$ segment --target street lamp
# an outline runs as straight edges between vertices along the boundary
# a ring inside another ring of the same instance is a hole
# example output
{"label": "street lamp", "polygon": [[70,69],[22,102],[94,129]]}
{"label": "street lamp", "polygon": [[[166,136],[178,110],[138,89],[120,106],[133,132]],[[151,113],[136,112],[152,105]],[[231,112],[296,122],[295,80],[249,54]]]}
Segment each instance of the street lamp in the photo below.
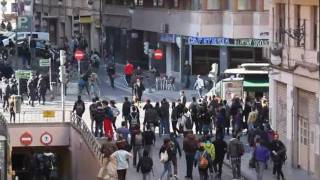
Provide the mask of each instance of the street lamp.
{"label": "street lamp", "polygon": [[[100,44],[100,48],[101,60],[104,56],[103,47],[103,29],[102,22],[103,24],[102,17],[102,0],[99,0],[99,16],[100,32],[100,38],[99,42]],[[88,0],[88,4],[89,8],[92,8],[94,1],[95,0]]]}

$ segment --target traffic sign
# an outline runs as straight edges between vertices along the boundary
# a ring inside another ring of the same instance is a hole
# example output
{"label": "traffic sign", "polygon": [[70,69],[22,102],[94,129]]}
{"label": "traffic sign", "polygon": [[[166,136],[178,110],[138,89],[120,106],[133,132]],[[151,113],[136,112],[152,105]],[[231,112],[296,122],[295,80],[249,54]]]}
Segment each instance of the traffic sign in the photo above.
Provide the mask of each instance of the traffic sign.
{"label": "traffic sign", "polygon": [[20,137],[20,142],[22,145],[29,146],[31,143],[32,145],[33,138],[31,134],[27,132],[23,133]]}
{"label": "traffic sign", "polygon": [[53,139],[52,135],[50,133],[46,132],[45,132],[41,135],[40,140],[40,141],[43,145],[47,146],[51,144]]}
{"label": "traffic sign", "polygon": [[15,71],[15,77],[18,79],[29,79],[32,75],[32,71],[30,70],[19,70]]}
{"label": "traffic sign", "polygon": [[50,59],[40,59],[39,62],[39,66],[42,67],[49,67],[50,65]]}
{"label": "traffic sign", "polygon": [[162,60],[163,58],[163,51],[160,49],[158,49],[154,51],[154,59],[158,60]]}
{"label": "traffic sign", "polygon": [[46,111],[42,111],[44,112],[42,113],[44,118],[51,118],[55,117],[55,111],[48,110],[44,110]]}
{"label": "traffic sign", "polygon": [[79,61],[83,60],[83,59],[85,55],[85,53],[83,51],[79,50],[78,50],[74,53],[74,57],[75,57],[77,61]]}

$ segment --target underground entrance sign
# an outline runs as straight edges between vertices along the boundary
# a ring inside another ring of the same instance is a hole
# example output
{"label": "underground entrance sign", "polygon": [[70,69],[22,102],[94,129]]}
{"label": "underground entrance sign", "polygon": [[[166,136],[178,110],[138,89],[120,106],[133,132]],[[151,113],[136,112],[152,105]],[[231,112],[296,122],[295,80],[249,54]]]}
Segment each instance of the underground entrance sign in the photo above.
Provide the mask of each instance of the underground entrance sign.
{"label": "underground entrance sign", "polygon": [[23,145],[28,146],[32,144],[33,138],[31,134],[27,132],[23,133],[20,137],[20,143]]}

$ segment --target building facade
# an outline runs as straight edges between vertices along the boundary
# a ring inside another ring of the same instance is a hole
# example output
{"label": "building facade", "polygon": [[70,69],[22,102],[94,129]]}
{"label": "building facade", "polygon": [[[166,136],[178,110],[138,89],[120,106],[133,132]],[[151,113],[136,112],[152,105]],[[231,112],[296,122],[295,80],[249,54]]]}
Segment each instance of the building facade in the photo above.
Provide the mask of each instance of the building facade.
{"label": "building facade", "polygon": [[289,164],[293,166],[304,170],[312,176],[320,178],[320,132],[319,101],[320,93],[319,50],[319,0],[273,0],[270,10],[270,18],[271,36],[270,41],[273,43],[271,53],[271,62],[273,68],[269,75],[270,83],[270,87],[269,91],[270,97],[270,109],[273,128],[277,130],[287,147]]}

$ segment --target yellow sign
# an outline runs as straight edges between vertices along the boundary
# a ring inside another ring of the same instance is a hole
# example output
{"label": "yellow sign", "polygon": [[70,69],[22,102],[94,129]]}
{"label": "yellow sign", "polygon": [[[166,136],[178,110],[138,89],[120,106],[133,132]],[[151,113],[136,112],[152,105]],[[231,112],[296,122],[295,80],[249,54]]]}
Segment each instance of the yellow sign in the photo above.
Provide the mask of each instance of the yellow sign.
{"label": "yellow sign", "polygon": [[92,23],[92,19],[91,16],[80,16],[80,23],[83,24],[88,24]]}
{"label": "yellow sign", "polygon": [[46,110],[48,111],[43,111],[43,117],[46,118],[51,118],[55,117],[55,111],[54,111]]}

